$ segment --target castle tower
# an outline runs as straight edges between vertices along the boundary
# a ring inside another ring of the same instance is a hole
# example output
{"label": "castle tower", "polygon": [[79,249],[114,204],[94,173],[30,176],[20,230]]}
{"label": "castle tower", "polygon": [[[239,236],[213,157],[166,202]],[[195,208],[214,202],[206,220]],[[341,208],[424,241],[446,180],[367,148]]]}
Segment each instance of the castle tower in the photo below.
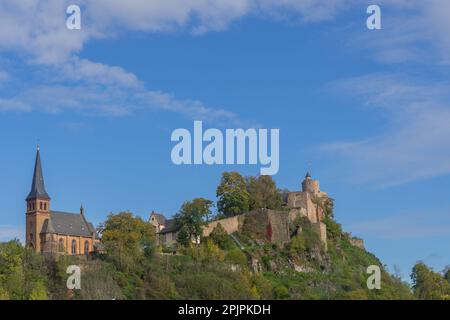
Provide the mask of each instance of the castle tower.
{"label": "castle tower", "polygon": [[313,180],[309,172],[307,172],[305,178],[302,183],[302,191],[311,193],[316,194],[320,193],[319,184],[320,183],[316,180]]}
{"label": "castle tower", "polygon": [[26,199],[27,206],[26,213],[26,240],[25,242],[27,246],[32,248],[37,252],[41,252],[43,249],[42,243],[45,239],[41,239],[41,230],[46,220],[50,219],[50,198],[45,189],[40,156],[40,150],[38,145],[36,156],[34,172],[31,190]]}

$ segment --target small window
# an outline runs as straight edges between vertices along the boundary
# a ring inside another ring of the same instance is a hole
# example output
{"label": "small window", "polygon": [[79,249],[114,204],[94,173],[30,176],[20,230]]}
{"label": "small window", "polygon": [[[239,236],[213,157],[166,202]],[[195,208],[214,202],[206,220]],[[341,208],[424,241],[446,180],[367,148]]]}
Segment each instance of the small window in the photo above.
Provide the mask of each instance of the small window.
{"label": "small window", "polygon": [[44,210],[47,210],[47,203],[44,203]]}
{"label": "small window", "polygon": [[40,210],[43,210],[43,202],[40,202]]}
{"label": "small window", "polygon": [[64,246],[64,242],[63,238],[60,238],[59,240],[58,251],[60,252],[64,252],[65,250]]}
{"label": "small window", "polygon": [[77,245],[76,240],[72,240],[72,251],[71,251],[73,255],[76,255],[77,253],[77,249],[76,251],[77,247],[76,249]]}
{"label": "small window", "polygon": [[86,240],[84,244],[84,254],[87,255],[89,254],[89,241]]}

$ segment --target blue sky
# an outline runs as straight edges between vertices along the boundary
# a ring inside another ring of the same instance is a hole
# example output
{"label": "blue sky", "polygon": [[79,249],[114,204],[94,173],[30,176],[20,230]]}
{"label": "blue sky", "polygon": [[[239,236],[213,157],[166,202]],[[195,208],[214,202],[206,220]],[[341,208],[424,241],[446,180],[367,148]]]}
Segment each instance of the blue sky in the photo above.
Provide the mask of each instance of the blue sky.
{"label": "blue sky", "polygon": [[215,188],[223,171],[237,170],[246,175],[258,174],[260,166],[174,166],[170,160],[171,132],[178,128],[192,129],[194,120],[203,120],[204,126],[218,128],[280,128],[280,170],[274,178],[280,187],[298,190],[307,169],[336,201],[336,217],[346,230],[365,239],[367,249],[376,254],[392,269],[397,264],[406,279],[414,262],[421,259],[438,271],[450,263],[450,138],[450,43],[448,39],[450,4],[446,1],[378,1],[382,10],[382,30],[369,31],[366,27],[366,1],[237,0],[219,1],[78,1],[82,11],[82,30],[69,32],[65,27],[67,1],[31,0],[19,2],[7,0],[0,3],[0,131],[3,137],[0,141],[0,200],[3,206],[0,216],[0,241],[23,236],[25,199],[30,187],[36,144],[40,142],[47,190],[52,198],[52,209],[77,212],[82,202],[88,216],[96,224],[104,220],[109,212],[129,210],[145,218],[154,210],[172,216],[184,201],[197,197],[215,198]]}

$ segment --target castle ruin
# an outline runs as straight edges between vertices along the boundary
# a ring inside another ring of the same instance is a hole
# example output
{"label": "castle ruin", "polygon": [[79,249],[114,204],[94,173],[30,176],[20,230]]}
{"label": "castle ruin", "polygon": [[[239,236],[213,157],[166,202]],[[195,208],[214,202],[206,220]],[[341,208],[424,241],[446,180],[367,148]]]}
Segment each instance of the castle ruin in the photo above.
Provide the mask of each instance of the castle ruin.
{"label": "castle ruin", "polygon": [[[299,217],[306,217],[310,221],[314,231],[317,233],[325,248],[327,247],[327,242],[326,227],[323,222],[324,216],[323,210],[319,204],[320,200],[328,198],[327,193],[321,191],[319,187],[319,181],[313,179],[308,172],[301,184],[301,191],[289,192],[284,210],[273,210],[263,209],[255,210],[239,215],[210,222],[203,227],[203,236],[207,238],[219,223],[228,234],[241,231],[250,225],[253,232],[258,233],[262,239],[279,245],[283,245],[289,241],[291,236],[290,225]],[[176,226],[173,219],[167,219],[161,214],[152,212],[150,216],[150,221],[155,227],[158,237],[159,243],[168,246],[175,244],[181,226]]]}

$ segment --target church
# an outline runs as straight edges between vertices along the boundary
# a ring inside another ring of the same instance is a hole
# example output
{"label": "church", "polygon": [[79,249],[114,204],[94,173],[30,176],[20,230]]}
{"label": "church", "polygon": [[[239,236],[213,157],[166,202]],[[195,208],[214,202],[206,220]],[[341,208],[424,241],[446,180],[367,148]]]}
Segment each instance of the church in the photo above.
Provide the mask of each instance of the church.
{"label": "church", "polygon": [[86,219],[82,205],[79,213],[71,213],[51,210],[51,199],[46,191],[44,181],[41,163],[40,150],[38,146],[37,150],[32,184],[30,192],[26,199],[26,246],[40,253],[75,255],[88,255],[94,251],[99,243],[99,241],[96,237],[95,227]]}

